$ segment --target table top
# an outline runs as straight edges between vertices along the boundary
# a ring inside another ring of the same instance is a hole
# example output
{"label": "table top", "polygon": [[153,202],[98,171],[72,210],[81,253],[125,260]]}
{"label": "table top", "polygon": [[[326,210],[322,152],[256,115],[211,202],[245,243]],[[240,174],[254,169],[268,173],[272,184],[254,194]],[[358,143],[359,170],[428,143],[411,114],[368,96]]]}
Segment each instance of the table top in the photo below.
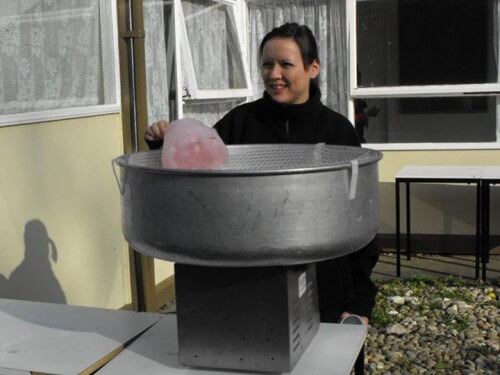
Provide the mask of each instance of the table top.
{"label": "table top", "polygon": [[[137,313],[137,312],[14,300],[0,299],[0,374],[13,375],[27,375],[31,372],[66,374],[71,373],[91,373],[106,363],[96,374],[122,374],[221,375],[252,375],[251,372],[203,369],[181,366],[178,361],[178,349],[176,315],[172,314]],[[317,334],[289,375],[319,375],[346,374],[350,372],[361,349],[366,336],[365,326],[321,323]]]}
{"label": "table top", "polygon": [[153,325],[162,317],[158,314],[138,313],[130,311],[105,309],[47,303],[0,299],[0,370],[0,374],[6,373],[14,375],[23,374],[27,371],[58,374],[76,374],[96,368],[123,349],[126,343]]}
{"label": "table top", "polygon": [[500,166],[488,166],[484,168],[483,177],[484,179],[499,180],[500,180]]}
{"label": "table top", "polygon": [[398,179],[444,179],[452,180],[457,179],[457,180],[464,179],[481,179],[485,168],[484,166],[423,166],[411,165],[404,167],[396,173],[395,178]]}
{"label": "table top", "polygon": [[[112,374],[154,374],[185,375],[252,375],[252,372],[240,372],[228,370],[210,369],[203,369],[181,366],[178,361],[177,327],[175,314],[164,315],[159,322],[152,327],[95,374],[101,375]],[[362,347],[366,336],[366,330],[364,326],[356,325],[326,324],[321,322],[318,332],[294,368],[290,375],[318,375],[349,374]]]}

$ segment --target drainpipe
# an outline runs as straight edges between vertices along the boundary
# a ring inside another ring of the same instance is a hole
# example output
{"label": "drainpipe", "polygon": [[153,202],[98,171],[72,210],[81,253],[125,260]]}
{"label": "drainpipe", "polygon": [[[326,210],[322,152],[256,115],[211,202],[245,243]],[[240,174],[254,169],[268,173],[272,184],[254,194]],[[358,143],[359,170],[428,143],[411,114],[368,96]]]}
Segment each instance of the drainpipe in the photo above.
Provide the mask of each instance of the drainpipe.
{"label": "drainpipe", "polygon": [[[143,135],[147,128],[147,113],[144,40],[145,34],[143,27],[143,0],[118,0],[118,14],[120,34],[120,62],[122,94],[122,112],[124,147],[125,153],[135,152],[147,149]],[[130,248],[130,256],[132,287],[132,300],[133,308],[138,311],[155,311],[156,307],[154,299],[155,286],[154,277],[154,259],[143,255]]]}

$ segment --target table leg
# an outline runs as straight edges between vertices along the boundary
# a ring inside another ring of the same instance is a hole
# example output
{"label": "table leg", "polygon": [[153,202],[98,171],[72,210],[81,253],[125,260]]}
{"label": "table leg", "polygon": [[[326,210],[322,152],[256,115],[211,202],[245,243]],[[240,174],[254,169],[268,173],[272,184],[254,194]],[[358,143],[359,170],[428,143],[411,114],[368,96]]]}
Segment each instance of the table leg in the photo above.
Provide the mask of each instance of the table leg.
{"label": "table leg", "polygon": [[135,283],[137,298],[137,308],[138,312],[145,312],[146,310],[145,294],[144,285],[144,277],[142,267],[142,254],[134,250],[133,251],[134,261],[135,279]]}
{"label": "table leg", "polygon": [[486,180],[486,188],[485,186],[486,191],[485,214],[485,243],[486,247],[485,252],[485,259],[486,263],[489,263],[490,240],[490,182]]}
{"label": "table leg", "polygon": [[476,255],[475,262],[475,279],[479,279],[479,274],[480,256],[482,260],[482,246],[483,248],[482,240],[481,231],[482,233],[481,226],[481,206],[483,198],[483,185],[480,180],[476,184],[476,246],[475,257]]}
{"label": "table leg", "polygon": [[407,256],[407,260],[411,260],[411,243],[410,222],[410,182],[406,182],[406,208],[407,228],[407,250],[406,248]]}
{"label": "table leg", "polygon": [[356,360],[354,367],[354,374],[357,375],[363,375],[364,373],[364,355],[365,345],[364,343],[359,354]]}
{"label": "table leg", "polygon": [[401,268],[400,261],[401,250],[400,241],[400,185],[399,181],[396,180],[395,188],[396,190],[396,271],[397,277],[400,277],[400,266]]}
{"label": "table leg", "polygon": [[489,200],[489,181],[483,179],[482,184],[482,191],[481,214],[482,219],[481,222],[481,251],[482,273],[482,280],[485,281],[486,279],[486,265],[489,259],[489,218],[490,214],[489,209],[490,204]]}

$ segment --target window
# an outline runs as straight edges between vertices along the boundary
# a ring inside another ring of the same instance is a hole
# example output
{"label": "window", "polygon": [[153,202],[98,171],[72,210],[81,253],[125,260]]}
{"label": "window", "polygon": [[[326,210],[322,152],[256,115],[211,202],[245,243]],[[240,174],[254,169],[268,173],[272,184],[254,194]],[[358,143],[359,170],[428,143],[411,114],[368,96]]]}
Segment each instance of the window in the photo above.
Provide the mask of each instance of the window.
{"label": "window", "polygon": [[362,118],[360,108],[378,107],[377,116],[364,116],[370,125],[362,129],[367,143],[450,143],[495,142],[499,148],[500,140],[497,135],[500,128],[496,118],[500,110],[500,100],[497,104],[497,96],[500,92],[498,51],[499,47],[498,0],[351,0],[349,9],[351,55],[351,97],[355,104],[356,119]]}
{"label": "window", "polygon": [[176,37],[178,34],[181,53],[181,63],[183,68],[183,96],[184,100],[201,99],[213,99],[246,97],[252,95],[245,51],[246,42],[243,37],[244,31],[241,1],[221,0],[208,1],[196,0],[174,0],[174,6],[177,17],[176,30]]}
{"label": "window", "polygon": [[242,0],[144,0],[144,16],[146,56],[148,119],[149,123],[166,118],[171,120],[186,117],[195,117],[208,124],[214,124],[229,108],[251,96],[252,92],[247,64],[248,58],[248,45],[246,29],[246,3]]}
{"label": "window", "polygon": [[18,1],[0,0],[2,12],[0,19],[0,107],[0,125],[9,125],[71,117],[75,117],[119,111],[118,99],[119,99],[117,59],[116,17],[115,2],[111,0],[102,1],[90,0],[68,2],[41,0],[24,0]]}

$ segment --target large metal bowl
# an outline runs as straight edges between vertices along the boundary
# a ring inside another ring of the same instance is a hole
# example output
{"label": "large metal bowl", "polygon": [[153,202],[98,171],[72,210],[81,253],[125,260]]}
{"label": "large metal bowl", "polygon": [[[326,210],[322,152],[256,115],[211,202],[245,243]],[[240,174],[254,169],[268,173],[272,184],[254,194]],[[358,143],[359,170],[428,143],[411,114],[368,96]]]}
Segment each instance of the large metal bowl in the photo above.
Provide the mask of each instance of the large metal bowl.
{"label": "large metal bowl", "polygon": [[152,257],[194,265],[244,267],[301,264],[338,257],[360,249],[372,240],[377,231],[379,215],[378,198],[378,162],[382,157],[380,152],[364,148],[323,145],[268,145],[229,146],[230,162],[226,168],[219,170],[177,170],[161,168],[161,150],[141,152],[120,156],[112,162],[119,167],[118,177],[121,196],[123,234],[133,249]]}

